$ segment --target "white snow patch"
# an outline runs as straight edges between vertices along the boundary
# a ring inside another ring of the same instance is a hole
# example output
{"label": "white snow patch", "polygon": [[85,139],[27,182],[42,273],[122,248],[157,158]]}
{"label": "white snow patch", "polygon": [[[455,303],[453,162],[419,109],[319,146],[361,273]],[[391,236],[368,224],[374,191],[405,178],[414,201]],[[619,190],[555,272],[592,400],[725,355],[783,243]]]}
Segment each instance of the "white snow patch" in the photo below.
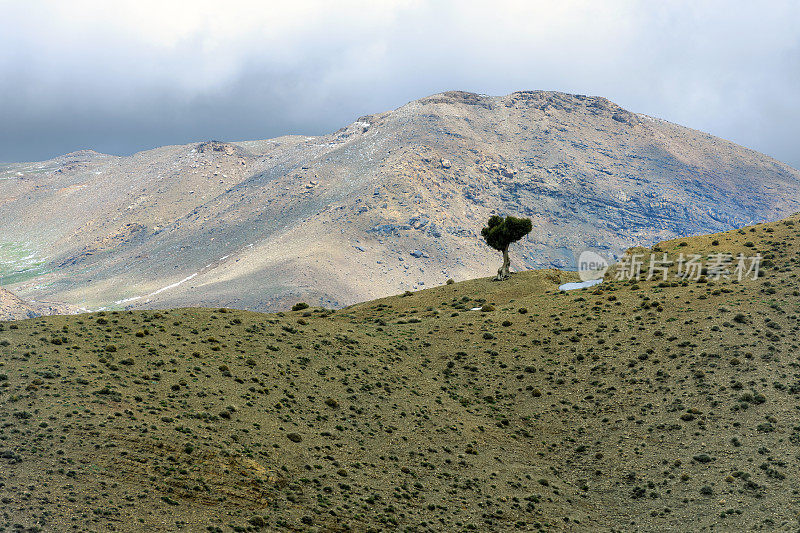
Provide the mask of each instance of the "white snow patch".
{"label": "white snow patch", "polygon": [[[148,298],[144,303],[150,302],[150,297],[157,295],[165,291],[175,288],[192,279],[196,277],[199,273],[196,272],[189,276],[177,282],[167,286],[161,288],[155,291],[144,296],[146,298]],[[120,305],[134,301],[141,300],[143,296],[136,296],[116,301],[115,304]]]}
{"label": "white snow patch", "polygon": [[125,304],[129,302],[135,301],[142,298],[140,297],[142,296],[136,296],[134,297],[128,298],[116,301],[115,302],[116,305],[121,305]]}
{"label": "white snow patch", "polygon": [[566,291],[586,288],[594,286],[602,283],[603,279],[596,279],[587,281],[566,283],[559,286],[558,289],[561,291]]}
{"label": "white snow patch", "polygon": [[189,281],[198,275],[198,273],[195,273],[187,277],[182,280],[167,286],[157,290],[147,295],[147,297],[151,297],[161,293],[162,292],[175,288],[188,281]]}

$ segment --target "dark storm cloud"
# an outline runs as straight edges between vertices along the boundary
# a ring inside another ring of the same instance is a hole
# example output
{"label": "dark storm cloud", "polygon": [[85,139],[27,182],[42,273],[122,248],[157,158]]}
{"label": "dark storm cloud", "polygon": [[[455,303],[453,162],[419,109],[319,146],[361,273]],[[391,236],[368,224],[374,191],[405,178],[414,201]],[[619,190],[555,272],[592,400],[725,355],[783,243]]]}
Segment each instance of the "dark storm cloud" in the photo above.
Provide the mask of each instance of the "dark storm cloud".
{"label": "dark storm cloud", "polygon": [[735,2],[491,2],[318,2],[114,2],[0,2],[0,161],[39,160],[84,147],[121,155],[156,146],[213,138],[232,140],[267,138],[291,133],[318,134],[335,130],[359,116],[389,109],[423,96],[452,88],[498,95],[521,89],[548,89],[605,96],[627,108],[707,131],[800,166],[796,140],[800,129],[800,9],[795,2],[771,2],[767,7]]}

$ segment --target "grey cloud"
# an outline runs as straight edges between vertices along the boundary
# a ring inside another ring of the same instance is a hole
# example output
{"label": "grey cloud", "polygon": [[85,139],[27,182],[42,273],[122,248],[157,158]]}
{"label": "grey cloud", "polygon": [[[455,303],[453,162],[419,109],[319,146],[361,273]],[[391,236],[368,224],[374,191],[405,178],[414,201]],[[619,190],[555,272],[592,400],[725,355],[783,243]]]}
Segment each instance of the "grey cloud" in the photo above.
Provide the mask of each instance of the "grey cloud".
{"label": "grey cloud", "polygon": [[800,166],[796,143],[800,127],[800,33],[800,7],[791,2],[772,2],[769,9],[747,2],[672,3],[494,2],[489,7],[453,2],[403,2],[378,8],[347,1],[335,10],[314,2],[277,13],[263,7],[271,4],[239,2],[220,20],[213,3],[193,2],[195,11],[171,10],[163,20],[149,21],[147,9],[127,6],[118,14],[92,11],[98,4],[84,0],[70,13],[48,2],[9,6],[0,24],[0,161],[36,160],[85,147],[119,155],[157,146],[213,138],[236,140],[272,137],[291,133],[318,134],[338,129],[361,115],[385,110],[448,88],[500,95],[519,89],[549,89],[604,96],[633,111],[642,112],[712,133]]}

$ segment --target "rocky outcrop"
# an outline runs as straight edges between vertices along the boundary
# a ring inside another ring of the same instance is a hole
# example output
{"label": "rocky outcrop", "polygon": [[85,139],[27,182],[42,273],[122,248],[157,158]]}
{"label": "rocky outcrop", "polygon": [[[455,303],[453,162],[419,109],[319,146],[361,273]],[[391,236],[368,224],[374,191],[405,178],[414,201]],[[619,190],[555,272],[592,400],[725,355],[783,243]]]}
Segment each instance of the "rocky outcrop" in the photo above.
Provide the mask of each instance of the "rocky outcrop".
{"label": "rocky outcrop", "polygon": [[236,153],[236,146],[230,143],[222,142],[213,140],[198,144],[196,147],[197,152],[199,153],[220,152],[226,155],[232,155]]}
{"label": "rocky outcrop", "polygon": [[34,302],[26,301],[16,296],[7,290],[0,288],[0,321],[18,320],[58,314],[74,314],[80,311],[76,308],[65,305],[46,302]]}

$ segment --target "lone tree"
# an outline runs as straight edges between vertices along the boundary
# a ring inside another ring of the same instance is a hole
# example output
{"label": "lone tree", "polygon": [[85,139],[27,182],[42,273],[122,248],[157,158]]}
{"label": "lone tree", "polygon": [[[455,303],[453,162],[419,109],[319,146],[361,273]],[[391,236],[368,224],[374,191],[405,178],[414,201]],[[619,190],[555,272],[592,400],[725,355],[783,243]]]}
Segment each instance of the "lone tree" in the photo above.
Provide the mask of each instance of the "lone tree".
{"label": "lone tree", "polygon": [[504,217],[493,215],[489,219],[486,227],[482,229],[481,233],[488,245],[493,248],[503,253],[503,265],[499,270],[495,280],[504,280],[510,277],[510,261],[508,250],[510,244],[519,240],[526,235],[532,230],[532,221],[528,218],[518,218],[511,216]]}

